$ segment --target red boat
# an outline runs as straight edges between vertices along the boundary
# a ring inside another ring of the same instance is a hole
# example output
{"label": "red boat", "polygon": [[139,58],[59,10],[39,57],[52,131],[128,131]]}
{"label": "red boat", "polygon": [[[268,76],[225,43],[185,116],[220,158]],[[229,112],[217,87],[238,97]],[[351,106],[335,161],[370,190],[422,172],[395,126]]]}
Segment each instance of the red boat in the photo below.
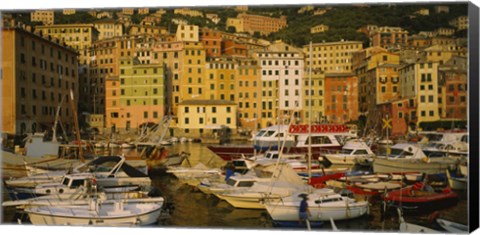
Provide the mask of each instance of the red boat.
{"label": "red boat", "polygon": [[406,211],[428,211],[441,209],[456,205],[458,201],[458,196],[448,187],[441,189],[433,189],[430,185],[425,185],[420,182],[418,182],[413,185],[402,189],[389,192],[383,196],[383,198],[387,204],[399,207],[401,207]]}
{"label": "red boat", "polygon": [[[253,145],[222,145],[208,146],[206,147],[223,159],[227,161],[234,159],[239,158],[243,155],[246,157],[250,157],[256,154],[262,153],[268,150],[278,150],[279,143],[284,143],[284,153],[293,154],[308,154],[309,143],[312,151],[312,158],[317,159],[321,153],[327,153],[333,151],[341,150],[343,145],[348,138],[356,137],[356,135],[348,131],[346,125],[328,124],[319,124],[317,125],[311,125],[311,131],[308,130],[308,125],[273,126],[260,130],[258,134],[254,137],[254,141]],[[308,140],[310,135],[311,142]]]}

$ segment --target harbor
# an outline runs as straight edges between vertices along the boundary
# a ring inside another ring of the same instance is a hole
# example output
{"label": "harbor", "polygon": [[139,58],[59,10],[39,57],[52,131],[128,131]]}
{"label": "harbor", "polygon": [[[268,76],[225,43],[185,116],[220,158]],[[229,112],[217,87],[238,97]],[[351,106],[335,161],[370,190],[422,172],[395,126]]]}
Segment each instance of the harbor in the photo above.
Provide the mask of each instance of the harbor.
{"label": "harbor", "polygon": [[[180,179],[163,170],[150,171],[151,185],[160,191],[165,200],[164,210],[154,223],[148,226],[168,228],[170,227],[191,228],[256,229],[307,230],[307,227],[293,228],[277,227],[266,210],[235,208],[225,201],[218,198],[211,194],[205,194],[185,179]],[[398,217],[395,213],[383,214],[381,202],[369,203],[369,214],[366,213],[358,218],[335,221],[336,230],[344,231],[375,231],[398,232],[400,224]],[[186,142],[172,145],[165,147],[170,152],[189,152],[188,165],[186,161],[181,166],[190,167],[200,163],[210,168],[223,168],[227,163],[208,149],[206,144]],[[451,207],[431,211],[445,218],[467,224],[467,218],[465,211],[467,211],[468,205],[465,191],[458,191],[459,199],[457,204]],[[19,219],[24,224],[30,223],[27,215],[23,212],[16,211],[14,207],[3,207],[3,223],[10,224],[17,224]],[[426,226],[432,226],[431,213],[418,215],[414,214],[404,215],[405,221]],[[117,149],[118,153],[131,156],[142,153],[135,149],[125,150]],[[311,230],[320,230],[333,231],[331,223],[327,222]],[[4,200],[9,198],[6,190],[2,190]],[[330,165],[326,170],[342,166]]]}

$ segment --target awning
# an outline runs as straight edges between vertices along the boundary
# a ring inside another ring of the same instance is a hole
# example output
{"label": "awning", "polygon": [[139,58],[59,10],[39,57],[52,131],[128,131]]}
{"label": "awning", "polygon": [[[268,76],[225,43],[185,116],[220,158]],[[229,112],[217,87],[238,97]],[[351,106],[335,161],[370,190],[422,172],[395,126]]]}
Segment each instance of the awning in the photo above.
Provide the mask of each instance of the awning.
{"label": "awning", "polygon": [[210,125],[206,125],[205,124],[204,129],[221,129],[223,128],[219,125],[216,125],[212,124]]}

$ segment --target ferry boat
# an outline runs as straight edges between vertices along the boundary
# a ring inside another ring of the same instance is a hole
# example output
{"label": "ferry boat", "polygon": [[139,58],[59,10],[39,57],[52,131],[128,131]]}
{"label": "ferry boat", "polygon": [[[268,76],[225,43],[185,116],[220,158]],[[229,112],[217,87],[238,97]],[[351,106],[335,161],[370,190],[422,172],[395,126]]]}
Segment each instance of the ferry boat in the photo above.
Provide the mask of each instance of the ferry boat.
{"label": "ferry boat", "polygon": [[309,130],[309,125],[287,125],[273,126],[262,129],[253,139],[253,145],[211,145],[206,147],[226,161],[242,157],[251,157],[258,153],[262,153],[268,150],[278,150],[280,145],[285,142],[283,152],[293,154],[308,154],[309,138],[311,141],[312,157],[316,159],[320,156],[320,153],[325,153],[331,150],[340,150],[347,139],[355,138],[356,134],[348,129],[346,125],[338,124],[317,124],[311,126],[311,133]]}

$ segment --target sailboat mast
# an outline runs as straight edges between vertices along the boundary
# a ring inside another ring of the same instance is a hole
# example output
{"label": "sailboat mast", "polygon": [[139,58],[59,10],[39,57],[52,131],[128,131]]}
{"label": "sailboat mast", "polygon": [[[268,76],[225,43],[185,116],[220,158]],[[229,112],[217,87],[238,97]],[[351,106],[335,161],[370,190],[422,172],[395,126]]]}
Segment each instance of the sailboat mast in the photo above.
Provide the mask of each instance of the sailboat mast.
{"label": "sailboat mast", "polygon": [[78,142],[79,148],[79,158],[81,162],[85,162],[84,158],[83,157],[83,149],[81,144],[81,140],[79,126],[77,113],[75,105],[73,92],[70,88],[71,108],[72,106],[72,108],[74,120],[76,136]]}
{"label": "sailboat mast", "polygon": [[312,149],[311,148],[311,127],[312,107],[312,43],[310,40],[309,53],[309,102],[309,114],[308,118],[309,126],[309,130],[308,155],[308,182],[310,183],[312,175],[311,168]]}

